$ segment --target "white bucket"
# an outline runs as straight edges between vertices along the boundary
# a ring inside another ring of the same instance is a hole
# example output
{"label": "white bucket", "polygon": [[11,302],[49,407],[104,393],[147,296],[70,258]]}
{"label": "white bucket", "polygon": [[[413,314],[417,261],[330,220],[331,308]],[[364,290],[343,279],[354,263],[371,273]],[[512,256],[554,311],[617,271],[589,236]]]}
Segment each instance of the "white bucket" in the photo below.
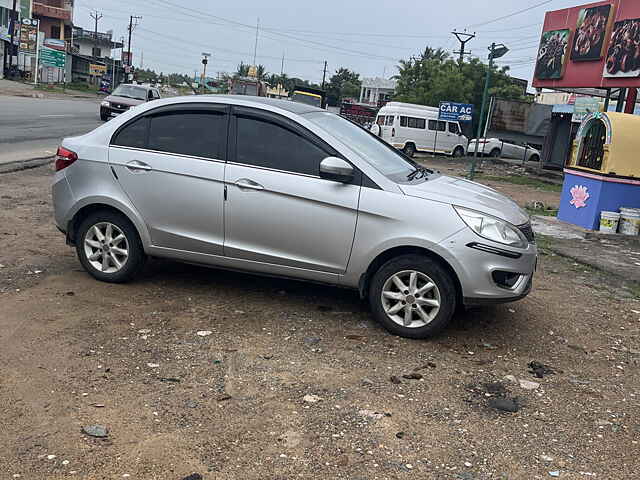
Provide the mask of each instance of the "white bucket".
{"label": "white bucket", "polygon": [[635,236],[639,235],[640,229],[640,208],[627,208],[623,207],[619,209],[621,210],[620,220],[620,224],[619,228],[621,233],[626,235]]}
{"label": "white bucket", "polygon": [[617,232],[620,218],[621,214],[616,212],[605,211],[601,211],[600,218],[600,232],[605,233],[612,234]]}

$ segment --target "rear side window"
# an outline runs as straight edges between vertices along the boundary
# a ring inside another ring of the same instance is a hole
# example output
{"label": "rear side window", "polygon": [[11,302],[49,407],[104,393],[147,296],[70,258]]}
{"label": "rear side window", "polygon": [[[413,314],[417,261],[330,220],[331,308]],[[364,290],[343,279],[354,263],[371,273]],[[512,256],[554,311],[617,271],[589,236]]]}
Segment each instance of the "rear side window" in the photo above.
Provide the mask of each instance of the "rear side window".
{"label": "rear side window", "polygon": [[216,159],[222,159],[226,150],[227,116],[221,112],[198,111],[190,112],[169,112],[151,117],[148,148],[155,151]]}
{"label": "rear side window", "polygon": [[454,123],[449,123],[448,125],[450,134],[451,133],[456,134],[460,132],[458,124]]}
{"label": "rear side window", "polygon": [[439,131],[444,132],[446,129],[446,121],[429,120],[428,124],[429,130],[435,131]]}
{"label": "rear side window", "polygon": [[116,134],[111,143],[113,145],[134,148],[146,148],[149,121],[149,117],[142,117],[127,125]]}
{"label": "rear side window", "polygon": [[438,121],[438,131],[445,132],[447,127],[447,122],[443,121]]}
{"label": "rear side window", "polygon": [[425,119],[412,117],[408,117],[408,127],[411,128],[421,129],[425,129],[426,125],[426,123]]}
{"label": "rear side window", "polygon": [[400,126],[403,127],[407,127],[408,123],[408,117],[402,116],[400,118]]}
{"label": "rear side window", "polygon": [[319,176],[319,163],[329,155],[322,149],[304,137],[281,125],[260,119],[238,116],[237,121],[237,162],[244,164],[302,174]]}

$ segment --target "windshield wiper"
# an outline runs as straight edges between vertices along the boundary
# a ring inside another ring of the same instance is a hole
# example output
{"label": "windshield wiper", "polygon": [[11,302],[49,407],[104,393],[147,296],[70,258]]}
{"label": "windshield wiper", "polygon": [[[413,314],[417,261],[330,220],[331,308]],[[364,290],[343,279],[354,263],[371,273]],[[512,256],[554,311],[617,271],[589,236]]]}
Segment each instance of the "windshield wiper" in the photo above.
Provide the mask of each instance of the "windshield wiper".
{"label": "windshield wiper", "polygon": [[434,171],[422,166],[418,164],[415,165],[416,170],[407,175],[407,180],[411,181],[415,179],[421,178],[425,178],[427,175],[435,173],[434,172]]}

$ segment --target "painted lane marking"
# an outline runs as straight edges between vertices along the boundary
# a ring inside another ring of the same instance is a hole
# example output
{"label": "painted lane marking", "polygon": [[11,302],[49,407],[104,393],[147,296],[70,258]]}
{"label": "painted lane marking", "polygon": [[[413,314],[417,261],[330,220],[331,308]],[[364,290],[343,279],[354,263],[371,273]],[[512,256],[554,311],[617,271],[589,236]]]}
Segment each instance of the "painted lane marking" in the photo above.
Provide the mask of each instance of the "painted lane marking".
{"label": "painted lane marking", "polygon": [[76,115],[60,114],[52,114],[50,115],[40,115],[40,118],[55,118],[68,117],[72,117]]}

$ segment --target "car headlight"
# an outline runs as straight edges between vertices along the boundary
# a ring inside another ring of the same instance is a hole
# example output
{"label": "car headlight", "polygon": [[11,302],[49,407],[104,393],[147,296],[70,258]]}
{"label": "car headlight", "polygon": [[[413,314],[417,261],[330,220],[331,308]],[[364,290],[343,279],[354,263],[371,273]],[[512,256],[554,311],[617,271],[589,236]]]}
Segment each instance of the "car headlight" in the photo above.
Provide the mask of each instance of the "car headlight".
{"label": "car headlight", "polygon": [[106,101],[102,101],[101,104],[101,106],[108,107],[110,107],[110,102]]}
{"label": "car headlight", "polygon": [[507,222],[498,218],[472,210],[461,207],[454,206],[455,210],[468,227],[472,229],[477,234],[482,237],[495,242],[519,248],[526,248],[528,244],[527,240],[518,228]]}

